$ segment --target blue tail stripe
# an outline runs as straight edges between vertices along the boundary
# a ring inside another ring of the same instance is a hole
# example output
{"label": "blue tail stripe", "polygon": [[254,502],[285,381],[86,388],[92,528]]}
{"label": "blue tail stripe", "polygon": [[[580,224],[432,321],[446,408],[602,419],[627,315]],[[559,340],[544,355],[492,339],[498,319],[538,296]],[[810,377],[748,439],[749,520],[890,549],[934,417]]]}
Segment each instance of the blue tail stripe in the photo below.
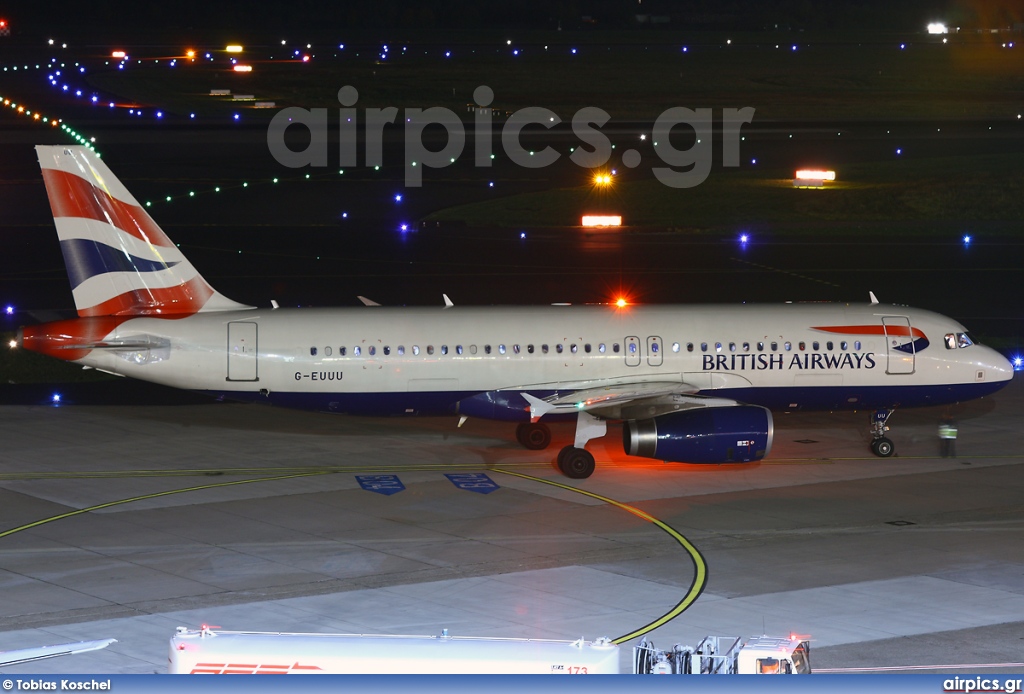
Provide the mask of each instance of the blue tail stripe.
{"label": "blue tail stripe", "polygon": [[69,239],[60,242],[67,270],[73,290],[91,277],[111,272],[156,272],[173,267],[178,261],[167,263],[140,258],[129,254],[123,251],[99,242],[85,239]]}

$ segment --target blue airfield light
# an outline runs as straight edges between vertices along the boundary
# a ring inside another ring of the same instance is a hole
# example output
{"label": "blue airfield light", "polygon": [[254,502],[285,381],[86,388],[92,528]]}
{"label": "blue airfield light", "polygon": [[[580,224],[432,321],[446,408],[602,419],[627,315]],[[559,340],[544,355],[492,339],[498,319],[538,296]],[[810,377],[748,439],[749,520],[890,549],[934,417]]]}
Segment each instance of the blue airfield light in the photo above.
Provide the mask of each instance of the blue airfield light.
{"label": "blue airfield light", "polygon": [[905,44],[903,43],[900,44],[900,49],[903,50],[905,49]]}
{"label": "blue airfield light", "polygon": [[408,224],[406,223],[402,223],[399,227],[400,231],[404,233],[408,231]]}
{"label": "blue airfield light", "polygon": [[681,51],[685,53],[688,52],[688,48],[687,46],[683,46]]}
{"label": "blue airfield light", "polygon": [[571,51],[571,52],[574,56],[577,52],[577,50],[576,48],[572,48]]}
{"label": "blue airfield light", "polygon": [[1014,371],[1020,371],[1024,370],[1024,358],[1020,355],[1015,355],[1010,359],[1013,365]]}
{"label": "blue airfield light", "polygon": [[488,183],[488,187],[494,188],[494,183],[495,182],[491,181]]}
{"label": "blue airfield light", "polygon": [[445,57],[447,58],[451,56],[451,52],[450,51],[446,51],[445,53]]}
{"label": "blue airfield light", "polygon": [[902,149],[901,148],[897,148],[896,150],[896,154],[899,155],[903,154],[902,153]]}
{"label": "blue airfield light", "polygon": [[51,397],[51,402],[56,405],[61,403],[61,394],[59,393],[53,393]]}
{"label": "blue airfield light", "polygon": [[739,240],[742,245],[745,245],[749,242],[750,238],[748,234],[746,233],[742,233],[739,238]]}
{"label": "blue airfield light", "polygon": [[519,237],[521,239],[526,239],[526,233],[525,231],[521,231]]}
{"label": "blue airfield light", "polygon": [[14,314],[15,310],[13,306],[12,305],[8,305],[5,307],[5,311],[6,315],[10,316]]}
{"label": "blue airfield light", "polygon": [[968,234],[963,236],[962,240],[965,246],[971,245],[970,244],[972,240],[972,236]]}
{"label": "blue airfield light", "polygon": [[394,197],[395,202],[401,202],[402,200],[402,195],[400,194],[396,194]]}
{"label": "blue airfield light", "polygon": [[235,121],[239,121],[240,119],[240,115],[236,113],[232,116]]}
{"label": "blue airfield light", "polygon": [[347,219],[348,215],[348,213],[347,212],[343,212],[341,216],[342,216],[343,219]]}

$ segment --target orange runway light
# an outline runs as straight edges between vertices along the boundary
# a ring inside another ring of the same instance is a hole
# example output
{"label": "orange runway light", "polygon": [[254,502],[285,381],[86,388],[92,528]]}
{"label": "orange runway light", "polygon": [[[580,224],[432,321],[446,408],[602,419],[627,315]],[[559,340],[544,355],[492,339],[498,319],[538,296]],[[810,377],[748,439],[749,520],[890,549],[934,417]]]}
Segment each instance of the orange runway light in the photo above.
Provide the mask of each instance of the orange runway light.
{"label": "orange runway light", "polygon": [[227,45],[225,49],[228,53],[239,53],[243,52],[243,48],[241,45],[234,44],[230,45]]}
{"label": "orange runway light", "polygon": [[238,64],[233,67],[234,72],[252,72],[253,69],[251,65],[244,65]]}
{"label": "orange runway light", "polygon": [[616,300],[615,305],[620,308],[628,306],[628,302],[625,298],[621,297]]}
{"label": "orange runway light", "polygon": [[126,57],[126,52],[122,50],[116,50],[111,53],[111,58],[122,59]]}
{"label": "orange runway light", "polygon": [[581,225],[585,227],[617,227],[622,225],[622,217],[618,215],[582,215]]}

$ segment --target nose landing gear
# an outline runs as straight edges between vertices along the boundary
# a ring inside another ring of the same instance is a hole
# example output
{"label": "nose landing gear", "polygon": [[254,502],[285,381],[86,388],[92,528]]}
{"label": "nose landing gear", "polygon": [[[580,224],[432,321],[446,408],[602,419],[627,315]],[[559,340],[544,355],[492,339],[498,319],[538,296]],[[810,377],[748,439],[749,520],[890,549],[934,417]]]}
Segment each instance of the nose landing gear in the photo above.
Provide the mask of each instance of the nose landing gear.
{"label": "nose landing gear", "polygon": [[890,429],[887,425],[888,420],[895,410],[890,408],[889,410],[879,410],[873,413],[871,428],[872,441],[870,445],[872,453],[877,456],[884,458],[892,456],[895,452],[893,442],[884,435]]}

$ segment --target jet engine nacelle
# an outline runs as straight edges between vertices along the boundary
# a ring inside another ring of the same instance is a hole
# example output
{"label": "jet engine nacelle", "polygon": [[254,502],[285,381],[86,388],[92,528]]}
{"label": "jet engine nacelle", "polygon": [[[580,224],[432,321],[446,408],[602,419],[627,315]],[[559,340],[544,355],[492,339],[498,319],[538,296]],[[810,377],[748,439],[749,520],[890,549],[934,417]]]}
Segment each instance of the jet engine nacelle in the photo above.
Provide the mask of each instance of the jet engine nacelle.
{"label": "jet engine nacelle", "polygon": [[626,454],[674,462],[703,463],[733,463],[758,461],[770,452],[774,432],[773,419],[769,410],[759,406],[740,405],[735,406],[710,407],[670,413],[650,419],[626,421],[623,427],[623,443]]}

